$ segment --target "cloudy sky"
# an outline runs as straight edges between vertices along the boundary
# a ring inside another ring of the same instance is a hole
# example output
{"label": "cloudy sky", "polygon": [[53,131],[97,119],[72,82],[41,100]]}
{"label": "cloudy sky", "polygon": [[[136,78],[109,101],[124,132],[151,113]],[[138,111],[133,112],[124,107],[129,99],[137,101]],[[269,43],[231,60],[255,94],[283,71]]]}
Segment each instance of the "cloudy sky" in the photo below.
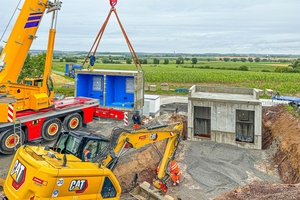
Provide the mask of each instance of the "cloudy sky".
{"label": "cloudy sky", "polygon": [[[119,17],[135,51],[138,52],[161,53],[255,53],[280,54],[300,54],[300,23],[299,0],[191,0],[119,0],[116,8]],[[85,51],[89,50],[110,9],[109,0],[64,0],[58,16],[57,33],[55,49],[67,51]],[[105,31],[98,49],[99,52],[129,52],[127,45],[114,15],[112,15]],[[51,13],[44,16],[37,34],[38,39],[34,41],[31,49],[46,49],[47,36],[50,23]],[[6,26],[19,0],[10,0],[0,4],[0,38]],[[2,40],[6,40],[13,25],[12,22]],[[22,0],[20,7],[22,6],[24,0]],[[0,45],[5,45],[2,41]]]}

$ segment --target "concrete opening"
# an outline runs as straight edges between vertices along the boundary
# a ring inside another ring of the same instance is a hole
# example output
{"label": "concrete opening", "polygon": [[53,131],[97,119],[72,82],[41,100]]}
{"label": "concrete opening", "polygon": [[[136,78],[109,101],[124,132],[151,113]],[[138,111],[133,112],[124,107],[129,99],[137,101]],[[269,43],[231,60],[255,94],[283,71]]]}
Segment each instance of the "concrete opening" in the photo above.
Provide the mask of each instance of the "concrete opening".
{"label": "concrete opening", "polygon": [[249,142],[253,143],[254,141],[254,111],[240,110],[236,110],[236,141],[243,142]]}
{"label": "concrete opening", "polygon": [[194,124],[194,136],[197,136],[210,138],[211,136],[211,109],[210,107],[206,107],[196,106],[194,109],[194,117],[195,115]]}

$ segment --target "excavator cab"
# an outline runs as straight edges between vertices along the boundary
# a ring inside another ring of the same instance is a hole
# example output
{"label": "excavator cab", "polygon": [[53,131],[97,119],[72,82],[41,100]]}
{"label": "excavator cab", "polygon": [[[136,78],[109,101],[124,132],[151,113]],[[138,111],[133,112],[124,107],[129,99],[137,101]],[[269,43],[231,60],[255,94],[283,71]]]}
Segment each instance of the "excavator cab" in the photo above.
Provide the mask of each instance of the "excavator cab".
{"label": "excavator cab", "polygon": [[[161,196],[161,192],[165,193],[167,191],[166,182],[170,177],[170,173],[168,170],[168,164],[175,154],[182,135],[183,125],[182,121],[176,123],[148,127],[137,130],[127,130],[117,127],[114,128],[109,139],[102,135],[97,135],[79,131],[61,132],[53,147],[47,147],[24,145],[18,148],[4,184],[3,190],[7,199],[89,199],[93,200],[100,199],[104,199],[115,200],[120,199],[122,189],[118,180],[113,172],[119,158],[130,149],[138,149],[152,143],[167,140],[160,167],[152,186],[158,189],[156,192],[151,189],[149,184],[144,187],[140,187],[133,193],[134,197],[143,197],[143,199],[171,199],[167,195]],[[92,162],[82,162],[84,148],[91,144],[96,146],[92,151]],[[136,174],[133,183],[136,183]]]}
{"label": "excavator cab", "polygon": [[103,135],[89,134],[85,132],[76,131],[72,131],[70,132],[62,132],[60,136],[58,137],[57,141],[52,148],[54,151],[65,154],[72,154],[78,158],[84,161],[84,151],[87,147],[92,146],[91,152],[91,156],[89,159],[90,161],[94,160],[95,157],[103,152],[107,147],[110,142],[110,140],[104,136]]}

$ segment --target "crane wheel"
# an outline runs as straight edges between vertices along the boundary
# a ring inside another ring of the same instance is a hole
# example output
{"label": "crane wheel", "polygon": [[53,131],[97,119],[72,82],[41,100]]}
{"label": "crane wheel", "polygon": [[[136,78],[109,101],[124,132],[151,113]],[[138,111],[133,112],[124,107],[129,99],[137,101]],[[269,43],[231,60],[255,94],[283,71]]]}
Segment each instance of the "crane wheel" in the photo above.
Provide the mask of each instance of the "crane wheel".
{"label": "crane wheel", "polygon": [[[4,154],[12,154],[16,151],[14,150],[24,143],[25,139],[25,135],[22,129],[19,133],[14,133],[14,131],[13,129],[9,129],[1,133],[0,134],[0,152]],[[14,147],[16,146],[16,148]]]}
{"label": "crane wheel", "polygon": [[61,121],[59,119],[55,118],[51,119],[50,119],[44,122],[42,130],[42,137],[47,141],[52,141],[56,139],[60,133],[61,131],[62,126],[61,125]]}
{"label": "crane wheel", "polygon": [[82,118],[80,114],[76,113],[74,114],[72,114],[66,117],[63,122],[64,127],[67,128],[67,131],[73,131],[79,129],[82,125]]}

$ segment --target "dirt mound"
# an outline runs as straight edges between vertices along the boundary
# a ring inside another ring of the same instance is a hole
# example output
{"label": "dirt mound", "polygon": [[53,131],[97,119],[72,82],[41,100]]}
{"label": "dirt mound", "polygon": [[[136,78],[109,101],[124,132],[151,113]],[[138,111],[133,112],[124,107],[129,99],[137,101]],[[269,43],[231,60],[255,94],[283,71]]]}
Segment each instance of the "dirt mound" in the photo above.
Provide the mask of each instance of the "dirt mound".
{"label": "dirt mound", "polygon": [[180,120],[183,124],[183,126],[182,139],[185,140],[187,139],[187,115],[180,113],[182,112],[178,113],[175,113],[175,112],[170,115],[172,116],[170,116],[167,114],[164,115],[168,116],[164,118],[167,119],[163,121],[167,123],[171,123],[180,122]]}
{"label": "dirt mound", "polygon": [[263,108],[262,113],[262,149],[264,149],[264,150],[269,148],[274,140],[274,137],[277,137],[273,135],[271,129],[272,124],[274,124],[280,117],[284,111],[285,110],[283,106],[277,106],[275,107],[271,107]]}
{"label": "dirt mound", "polygon": [[154,144],[155,146],[150,145],[138,151],[133,151],[135,152],[130,153],[122,158],[114,171],[114,173],[118,179],[121,186],[123,192],[129,192],[132,188],[132,182],[129,180],[133,180],[136,172],[138,175],[138,182],[143,183],[141,182],[147,181],[151,184],[156,175],[156,169],[161,158],[160,156],[164,152],[157,152],[165,148],[165,142],[161,141]]}
{"label": "dirt mound", "polygon": [[[163,154],[166,145],[166,141],[160,141],[147,146],[138,150],[134,150],[127,155],[121,158],[119,163],[114,171],[114,173],[118,179],[124,193],[128,192],[133,189],[131,180],[133,180],[136,172],[138,175],[138,182],[141,183],[145,181],[151,183],[156,176],[156,170],[159,163]],[[181,120],[185,117],[175,114],[164,116],[163,117],[168,120],[163,120],[164,123],[169,123],[182,121]]]}
{"label": "dirt mound", "polygon": [[233,200],[231,199],[240,200],[263,200],[270,199],[274,200],[291,199],[297,199],[300,195],[300,184],[278,184],[262,181],[255,181],[243,187],[237,187],[233,190],[217,198],[214,199],[217,200]]}
{"label": "dirt mound", "polygon": [[[274,162],[278,165],[278,169],[281,180],[285,183],[295,183],[299,182],[300,172],[300,136],[299,132],[300,132],[299,118],[295,116],[289,112],[286,111],[281,113],[280,117],[273,123],[270,124],[270,129],[274,138],[280,138],[280,144],[279,148],[274,157]],[[283,109],[282,104],[279,108]]]}

